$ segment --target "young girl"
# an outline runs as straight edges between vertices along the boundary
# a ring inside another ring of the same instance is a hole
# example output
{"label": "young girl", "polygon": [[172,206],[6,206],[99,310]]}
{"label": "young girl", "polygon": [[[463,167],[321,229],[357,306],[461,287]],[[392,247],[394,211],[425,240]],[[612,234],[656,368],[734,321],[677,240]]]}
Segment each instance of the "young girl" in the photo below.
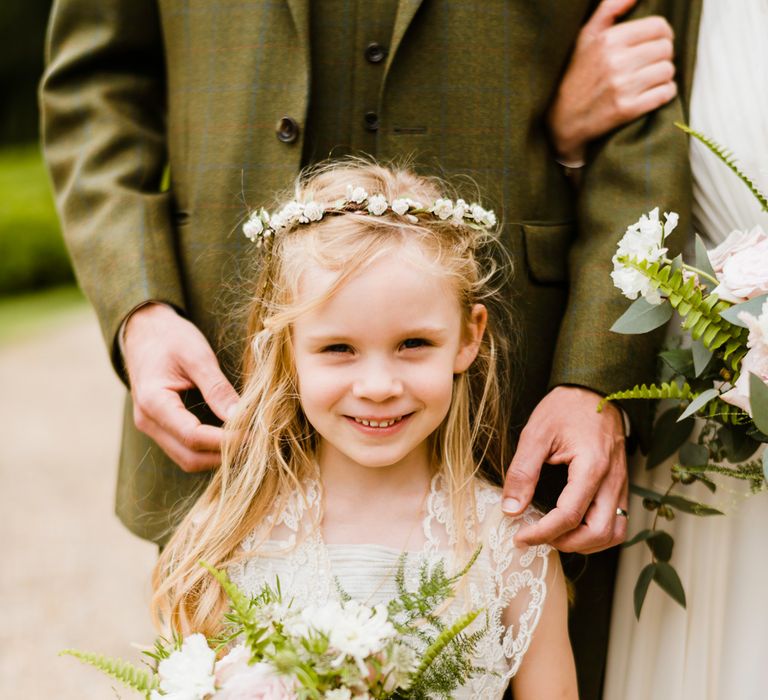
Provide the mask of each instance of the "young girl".
{"label": "young girl", "polygon": [[504,274],[492,211],[445,199],[440,184],[408,172],[353,160],[324,166],[299,178],[294,200],[270,218],[265,212],[253,215],[244,228],[263,256],[249,316],[242,399],[230,423],[221,466],[164,551],[155,572],[154,612],[181,631],[214,633],[226,601],[219,586],[197,562],[229,568],[231,578],[251,595],[279,577],[282,590],[297,605],[320,604],[339,596],[339,588],[369,606],[395,597],[395,573],[401,553],[407,552],[406,581],[413,584],[422,563],[445,559],[448,571],[459,571],[480,544],[481,553],[441,616],[448,622],[470,609],[485,608],[490,627],[478,646],[474,663],[484,671],[469,680],[456,697],[499,699],[511,681],[516,700],[576,697],[575,672],[567,635],[565,582],[556,553],[545,546],[516,548],[513,537],[520,526],[539,517],[532,509],[516,519],[501,514],[499,489],[480,477],[480,471],[502,473],[506,460],[501,361],[509,346],[501,289]]}

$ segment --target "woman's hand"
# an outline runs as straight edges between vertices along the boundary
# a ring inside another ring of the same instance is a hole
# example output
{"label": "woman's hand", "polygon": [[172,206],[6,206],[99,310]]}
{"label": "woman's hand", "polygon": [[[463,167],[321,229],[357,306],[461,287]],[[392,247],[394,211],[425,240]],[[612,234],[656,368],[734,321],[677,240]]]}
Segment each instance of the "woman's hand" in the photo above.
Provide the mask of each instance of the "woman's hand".
{"label": "woman's hand", "polygon": [[588,142],[670,101],[678,92],[674,81],[673,48],[673,31],[664,17],[654,16],[617,23],[617,19],[628,11],[638,0],[603,0],[580,32],[568,67],[547,116],[551,139],[559,157],[565,162],[579,163],[583,161]]}

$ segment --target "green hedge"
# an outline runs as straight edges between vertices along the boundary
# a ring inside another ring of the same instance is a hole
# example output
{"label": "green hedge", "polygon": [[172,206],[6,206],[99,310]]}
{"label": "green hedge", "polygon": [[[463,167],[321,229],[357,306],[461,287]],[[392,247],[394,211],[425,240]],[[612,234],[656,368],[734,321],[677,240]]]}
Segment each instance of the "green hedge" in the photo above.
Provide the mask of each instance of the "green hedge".
{"label": "green hedge", "polygon": [[74,278],[68,256],[61,236],[47,177],[37,144],[0,150],[0,294],[5,294],[48,287],[71,282]]}

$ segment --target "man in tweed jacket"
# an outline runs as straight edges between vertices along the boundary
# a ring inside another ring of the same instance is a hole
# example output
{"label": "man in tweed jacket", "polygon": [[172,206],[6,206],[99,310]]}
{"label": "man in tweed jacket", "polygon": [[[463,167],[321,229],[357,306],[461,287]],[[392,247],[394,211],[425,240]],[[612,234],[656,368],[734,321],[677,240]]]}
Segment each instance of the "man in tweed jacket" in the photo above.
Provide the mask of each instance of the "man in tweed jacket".
{"label": "man in tweed jacket", "polygon": [[[538,403],[540,416],[567,414],[580,438],[576,457],[556,443],[564,423],[539,420],[528,433],[528,455],[543,451],[537,465],[515,463],[506,493],[525,506],[542,460],[575,463],[600,490],[594,501],[607,514],[597,531],[580,521],[590,499],[555,512],[546,536],[565,550],[593,551],[622,540],[627,525],[613,514],[617,505],[627,507],[621,420],[613,409],[598,417],[593,408],[600,395],[649,378],[653,340],[614,335],[607,329],[624,307],[608,276],[616,241],[627,225],[654,206],[686,212],[689,183],[685,140],[671,125],[682,116],[677,100],[594,144],[578,196],[554,159],[542,120],[580,29],[596,4],[587,0],[491,0],[481,3],[428,0],[334,2],[229,0],[57,0],[49,33],[49,64],[42,90],[45,147],[64,230],[82,286],[95,306],[117,371],[123,376],[120,330],[129,316],[124,345],[134,394],[127,397],[117,496],[117,515],[137,535],[163,543],[216,462],[220,431],[214,425],[235,401],[235,352],[224,338],[223,315],[234,268],[253,251],[236,230],[247,205],[270,207],[272,194],[289,186],[301,166],[332,153],[368,152],[381,160],[412,153],[420,170],[471,174],[505,222],[504,237],[515,264],[514,297],[523,336],[523,370],[512,428],[519,430]],[[575,640],[576,652],[596,657],[596,671],[582,675],[582,684],[596,698],[604,651]],[[591,608],[585,592],[579,603],[600,630],[610,611],[610,582],[597,589],[604,602]],[[648,0],[636,12],[669,14],[673,0]],[[170,187],[162,184],[169,165]]]}

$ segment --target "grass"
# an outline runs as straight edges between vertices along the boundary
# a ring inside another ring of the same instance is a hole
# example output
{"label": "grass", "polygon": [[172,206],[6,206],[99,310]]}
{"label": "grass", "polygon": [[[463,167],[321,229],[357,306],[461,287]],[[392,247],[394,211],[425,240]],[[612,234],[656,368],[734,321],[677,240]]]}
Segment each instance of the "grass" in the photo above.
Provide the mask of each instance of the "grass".
{"label": "grass", "polygon": [[61,235],[47,176],[38,145],[30,144],[0,150],[0,295],[70,283],[73,279],[71,268]]}
{"label": "grass", "polygon": [[85,298],[76,286],[71,285],[30,293],[0,297],[0,344],[11,342],[31,333],[42,330],[52,323],[57,321],[72,311],[86,308]]}

